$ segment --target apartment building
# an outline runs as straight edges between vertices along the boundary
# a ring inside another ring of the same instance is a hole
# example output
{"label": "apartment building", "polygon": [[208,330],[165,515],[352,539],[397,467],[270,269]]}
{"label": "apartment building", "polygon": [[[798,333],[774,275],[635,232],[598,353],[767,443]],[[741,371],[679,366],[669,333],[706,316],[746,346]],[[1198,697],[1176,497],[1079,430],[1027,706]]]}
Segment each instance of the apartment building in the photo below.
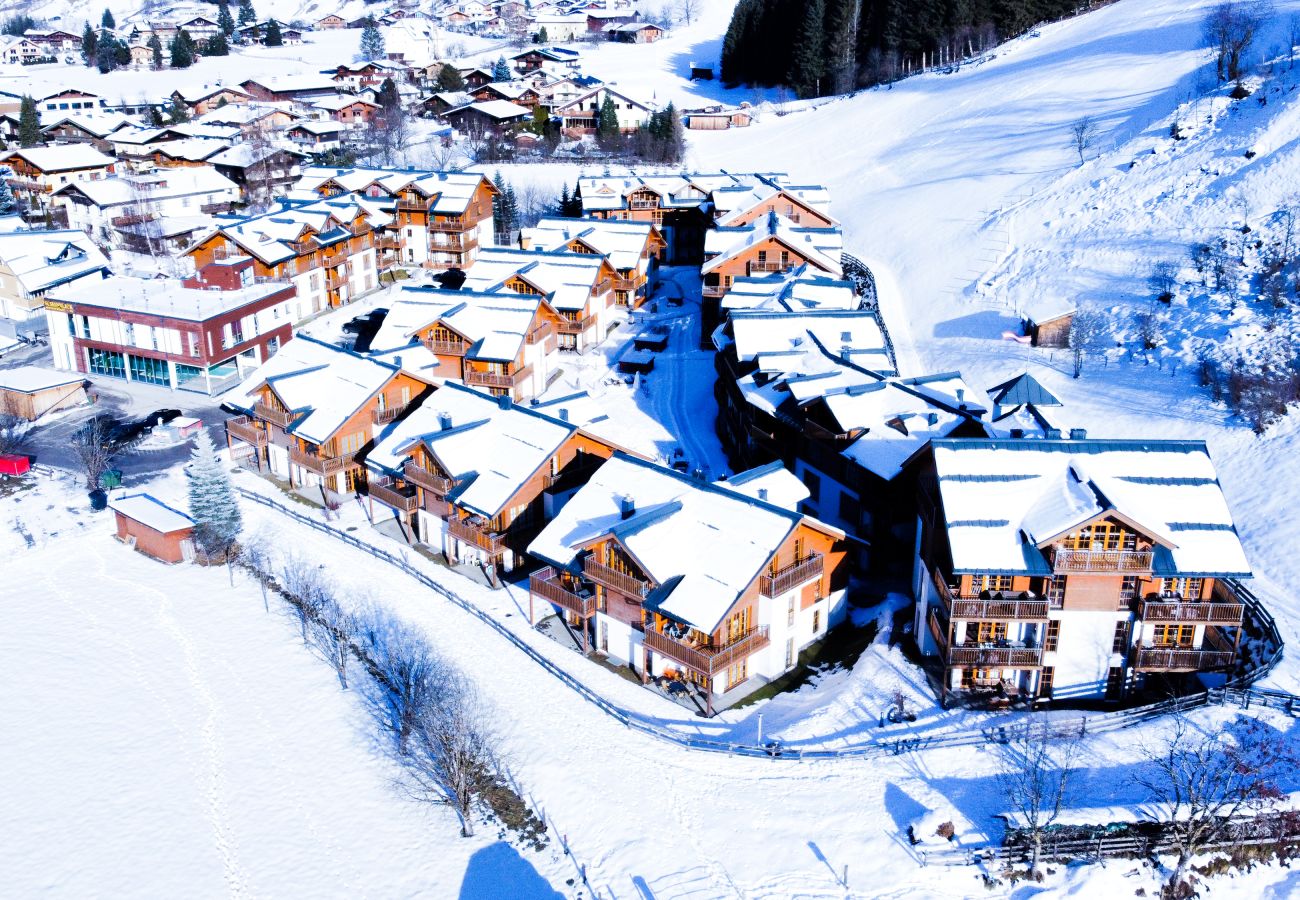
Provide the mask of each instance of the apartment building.
{"label": "apartment building", "polygon": [[38,330],[44,323],[43,307],[45,294],[52,289],[82,278],[108,275],[110,261],[90,240],[85,233],[78,230],[20,231],[0,234],[0,317],[17,323],[20,331]]}
{"label": "apartment building", "polygon": [[[827,277],[838,279],[842,277],[841,257],[844,237],[837,227],[808,227],[797,225],[778,212],[770,211],[745,224],[717,227],[709,231],[705,238],[704,261],[702,268],[704,301],[716,309],[720,300],[726,296],[736,278],[791,271],[805,267],[815,270]],[[715,312],[712,321],[718,320]]]}
{"label": "apartment building", "polygon": [[596,222],[561,218],[543,218],[534,227],[521,230],[519,241],[520,249],[548,251],[565,250],[577,253],[595,254],[604,257],[616,271],[614,287],[615,302],[619,306],[637,309],[648,296],[650,275],[663,259],[667,245],[656,226],[646,223],[603,221]]}
{"label": "apartment building", "polygon": [[16,199],[30,209],[46,209],[55,205],[51,197],[54,191],[70,183],[99,180],[109,177],[116,171],[116,160],[87,144],[68,144],[62,145],[18,149],[0,156],[0,163],[7,165],[12,173],[5,177]]}
{"label": "apartment building", "polygon": [[936,439],[920,466],[918,535],[912,586],[917,598],[914,627],[921,652],[937,660],[941,694],[1026,699],[1119,699],[1139,689],[1163,694],[1188,685],[1218,682],[1237,665],[1246,611],[1234,585],[1252,574],[1204,442],[1153,440],[1093,440],[1076,431],[1069,439]]}
{"label": "apartment building", "polygon": [[547,564],[530,577],[530,616],[534,621],[556,610],[584,635],[584,643],[616,662],[631,666],[643,679],[660,678],[683,682],[699,699],[701,713],[707,715],[797,666],[799,652],[843,618],[844,533],[775,502],[776,497],[791,497],[789,475],[777,467],[713,484],[619,452],[599,467],[528,547],[529,553]]}

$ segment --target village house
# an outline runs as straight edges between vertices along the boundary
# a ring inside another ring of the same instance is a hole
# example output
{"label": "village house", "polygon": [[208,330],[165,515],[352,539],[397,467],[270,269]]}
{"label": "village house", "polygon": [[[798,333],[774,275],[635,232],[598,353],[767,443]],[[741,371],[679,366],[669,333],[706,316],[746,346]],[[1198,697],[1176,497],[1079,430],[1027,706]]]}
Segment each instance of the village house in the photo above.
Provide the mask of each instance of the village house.
{"label": "village house", "polygon": [[412,170],[316,168],[307,169],[298,184],[298,190],[328,197],[355,195],[390,212],[395,219],[379,238],[381,262],[428,268],[467,268],[473,265],[480,247],[492,246],[495,240],[492,201],[497,189],[482,175],[474,173],[449,173]]}
{"label": "village house", "polygon": [[528,545],[564,502],[616,448],[560,415],[550,415],[512,402],[508,396],[493,397],[450,382],[424,398],[418,409],[386,428],[365,460],[372,474],[369,483],[370,500],[386,507],[412,541],[418,541],[444,554],[449,561],[483,566],[497,585],[500,575],[523,567]]}
{"label": "village house", "polygon": [[592,33],[599,33],[606,32],[609,26],[615,26],[634,23],[640,21],[640,12],[630,9],[616,9],[600,8],[586,10],[587,22],[587,32]]}
{"label": "village house", "polygon": [[301,151],[264,142],[258,143],[249,142],[237,144],[207,158],[206,162],[240,187],[243,201],[255,205],[266,204],[273,198],[287,191],[300,178],[302,158],[306,155]]}
{"label": "village house", "polygon": [[578,61],[567,53],[550,48],[538,47],[529,49],[508,58],[508,62],[516,72],[522,75],[538,70],[549,64],[560,66],[575,67]]}
{"label": "village house", "polygon": [[43,55],[53,57],[69,53],[80,53],[82,48],[81,35],[58,30],[45,31],[29,29],[22,36],[42,49]]}
{"label": "village house", "polygon": [[512,81],[510,82],[494,82],[486,84],[472,91],[471,95],[475,101],[482,103],[493,101],[506,101],[531,110],[539,104],[540,98],[539,92],[527,83],[522,81]]}
{"label": "village house", "polygon": [[1165,697],[1191,685],[1220,683],[1237,665],[1246,607],[1235,585],[1251,572],[1204,442],[1164,440],[1096,440],[1077,430],[1064,440],[972,439],[935,440],[920,461],[918,537],[912,588],[917,599],[913,630],[923,654],[938,659],[941,694],[1030,700],[1119,700],[1138,690]]}
{"label": "village house", "polygon": [[[834,278],[841,277],[842,234],[838,228],[810,227],[799,226],[774,211],[746,225],[719,227],[708,231],[705,241],[705,260],[701,270],[703,277],[703,295],[706,302],[724,299],[736,277],[752,277],[771,272],[787,272],[806,265]],[[706,316],[706,323],[714,323],[715,316]]]}
{"label": "village house", "polygon": [[313,27],[317,30],[329,30],[342,29],[348,26],[344,18],[336,14],[329,14],[317,20],[313,23]]}
{"label": "village house", "polygon": [[699,699],[700,713],[709,715],[798,666],[799,651],[821,638],[845,617],[844,533],[795,511],[801,487],[779,466],[739,475],[726,482],[711,483],[618,452],[597,469],[528,547],[528,552],[547,565],[530,577],[530,617],[533,622],[557,609],[583,637],[583,645],[632,668],[642,677],[684,682]]}
{"label": "village house", "polygon": [[204,85],[200,87],[173,90],[169,96],[173,102],[183,105],[193,116],[201,116],[221,106],[247,104],[252,99],[247,92],[235,87],[219,85]]}
{"label": "village house", "polygon": [[254,260],[253,277],[293,282],[297,290],[290,321],[298,322],[326,308],[344,305],[378,287],[378,270],[374,236],[366,208],[350,197],[311,203],[284,204],[272,212],[210,227],[185,253],[198,271],[211,262],[250,257]]}
{"label": "village house", "polygon": [[603,29],[604,34],[611,40],[626,43],[647,44],[656,42],[664,36],[665,32],[663,28],[655,24],[647,22],[628,22],[606,24]]}
{"label": "village house", "polygon": [[0,156],[0,163],[8,166],[12,173],[5,177],[17,201],[30,209],[47,209],[54,205],[51,194],[62,186],[72,183],[97,180],[111,176],[116,171],[116,159],[84,144],[64,145],[18,149]]}
{"label": "village house", "polygon": [[49,292],[44,304],[54,365],[64,370],[216,396],[231,387],[271,357],[292,338],[291,315],[294,288],[291,283],[255,278],[251,258],[211,262],[190,279],[148,279],[119,276],[74,283]]}
{"label": "village house", "polygon": [[114,247],[123,247],[121,227],[169,218],[203,216],[227,212],[241,199],[238,186],[213,169],[206,167],[188,167],[137,173],[127,173],[106,179],[68,184],[54,193],[54,197],[66,211],[69,227],[83,230],[101,244]]}
{"label": "village house", "polygon": [[286,138],[302,152],[309,154],[323,154],[340,149],[343,145],[343,138],[347,128],[339,122],[328,121],[303,121],[292,125],[285,133]]}
{"label": "village house", "polygon": [[578,40],[588,33],[588,20],[586,14],[539,14],[534,16],[532,26],[534,33],[539,34],[544,28],[547,41],[559,43],[570,43]]}
{"label": "village house", "polygon": [[135,550],[160,561],[174,564],[193,560],[195,555],[193,535],[195,523],[190,516],[171,507],[146,492],[130,493],[118,490],[108,501],[108,507],[113,511],[117,538]]}
{"label": "village house", "polygon": [[207,126],[238,129],[238,135],[244,137],[263,135],[272,136],[282,132],[305,117],[288,108],[288,103],[266,103],[250,101],[242,104],[230,104],[214,108],[191,121],[186,126]]}
{"label": "village house", "polygon": [[1025,311],[1022,324],[1024,335],[1028,336],[1033,346],[1051,348],[1067,348],[1070,343],[1070,333],[1076,308],[1072,302],[1059,298],[1045,297],[1036,299]]}
{"label": "village house", "polygon": [[559,119],[562,131],[566,136],[573,137],[595,134],[601,109],[606,99],[611,101],[615,110],[620,130],[625,133],[632,133],[647,122],[652,112],[650,107],[603,85],[571,100],[556,104],[551,111],[552,117]]}
{"label": "village house", "polygon": [[125,115],[113,113],[74,113],[65,115],[48,115],[42,117],[41,135],[47,144],[88,144],[101,152],[108,153],[112,149],[114,135],[134,125],[134,120]]}
{"label": "village house", "polygon": [[50,55],[46,48],[26,37],[6,35],[0,38],[0,62],[12,65],[28,65],[36,63],[46,58]]}
{"label": "village house", "polygon": [[337,67],[333,79],[338,89],[353,92],[369,87],[380,87],[385,80],[390,79],[396,84],[408,81],[410,69],[402,64],[388,60],[374,60],[353,65],[341,64]]}
{"label": "village house", "polygon": [[738,107],[729,107],[718,105],[691,110],[683,110],[681,116],[684,126],[691,130],[725,130],[730,128],[747,127],[752,123],[754,117],[747,101]]}
{"label": "village house", "polygon": [[633,308],[639,307],[647,297],[650,275],[662,260],[667,245],[656,227],[646,223],[603,221],[598,222],[556,218],[547,218],[539,221],[536,226],[521,230],[519,240],[520,249],[549,251],[563,249],[578,253],[596,254],[605,257],[617,272],[614,288],[616,305]]}
{"label": "village house", "polygon": [[332,120],[356,128],[362,128],[371,121],[380,109],[379,105],[348,93],[333,97],[324,97],[312,103],[310,109],[319,118]]}
{"label": "village house", "polygon": [[285,481],[304,496],[326,505],[363,490],[366,480],[364,457],[386,426],[413,410],[432,385],[390,364],[356,354],[306,336],[296,337],[225,399],[225,405],[241,414],[225,423],[233,460]]}
{"label": "village house", "polygon": [[255,100],[270,102],[280,102],[301,101],[308,105],[317,100],[338,94],[338,87],[331,76],[322,74],[309,74],[307,75],[281,75],[261,76],[244,80],[237,86]]}
{"label": "village house", "polygon": [[19,231],[0,234],[0,316],[15,323],[19,331],[25,333],[44,327],[43,305],[46,292],[53,288],[87,277],[108,274],[109,260],[81,230],[63,230],[59,231]]}
{"label": "village house", "polygon": [[614,285],[618,272],[605,257],[596,254],[557,250],[547,252],[498,248],[491,248],[480,252],[473,266],[466,271],[465,289],[492,292],[506,290],[525,295],[542,297],[561,317],[555,327],[559,350],[580,353],[602,341],[614,323],[612,312],[615,307]]}
{"label": "village house", "polygon": [[[45,95],[34,97],[38,112],[92,111],[106,108],[108,102],[101,96],[75,88],[64,88]],[[19,101],[22,95],[18,95]]]}
{"label": "village house", "polygon": [[441,115],[442,120],[453,126],[459,132],[470,135],[502,134],[512,126],[520,124],[531,118],[530,109],[505,100],[493,100],[484,102],[477,102],[447,111]]}
{"label": "village house", "polygon": [[294,46],[303,43],[303,35],[302,31],[278,20],[269,20],[264,21],[237,28],[233,36],[237,43],[246,44],[265,44],[268,32],[272,21],[276,22],[280,30],[282,46]]}

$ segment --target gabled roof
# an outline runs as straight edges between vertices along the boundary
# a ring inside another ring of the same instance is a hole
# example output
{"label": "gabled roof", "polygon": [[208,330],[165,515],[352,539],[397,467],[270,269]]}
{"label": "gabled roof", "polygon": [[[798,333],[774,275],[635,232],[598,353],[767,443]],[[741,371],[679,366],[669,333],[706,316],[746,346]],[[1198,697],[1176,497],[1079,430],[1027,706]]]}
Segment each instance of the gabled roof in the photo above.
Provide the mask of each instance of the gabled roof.
{"label": "gabled roof", "polygon": [[68,144],[52,146],[25,148],[12,151],[0,157],[0,161],[6,161],[15,157],[23,159],[36,168],[46,173],[106,167],[115,163],[115,159],[86,144]]}
{"label": "gabled roof", "polygon": [[1061,401],[1052,394],[1028,373],[1023,373],[994,387],[987,392],[994,403],[1005,407],[1029,405],[1042,406],[1062,406]]}
{"label": "gabled roof", "polygon": [[81,230],[14,232],[0,234],[0,263],[9,267],[26,293],[32,295],[85,276],[108,271],[109,261]]}
{"label": "gabled roof", "polygon": [[772,212],[748,225],[734,228],[714,228],[707,233],[705,251],[708,258],[701,268],[701,272],[707,274],[766,241],[773,240],[812,265],[837,277],[842,275],[840,256],[842,248],[842,235],[838,228],[801,228],[777,212]]}

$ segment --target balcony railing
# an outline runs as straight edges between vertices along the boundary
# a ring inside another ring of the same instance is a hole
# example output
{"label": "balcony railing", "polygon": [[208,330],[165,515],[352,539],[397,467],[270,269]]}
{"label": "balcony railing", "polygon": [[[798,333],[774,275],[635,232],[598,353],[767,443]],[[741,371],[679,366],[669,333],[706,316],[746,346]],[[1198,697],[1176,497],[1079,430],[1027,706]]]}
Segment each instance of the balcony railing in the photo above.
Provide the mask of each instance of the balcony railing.
{"label": "balcony railing", "polygon": [[1153,551],[1106,550],[1082,550],[1054,549],[1051,555],[1054,572],[1096,572],[1101,571],[1148,572],[1152,569]]}
{"label": "balcony railing", "polygon": [[302,467],[321,475],[330,475],[345,469],[349,463],[349,459],[342,457],[322,456],[304,451],[297,447],[289,447],[289,457],[292,462]]}
{"label": "balcony railing", "polygon": [[397,236],[390,234],[382,234],[375,240],[375,245],[378,249],[385,250],[393,250],[400,249],[401,244],[400,240]]}
{"label": "balcony railing", "polygon": [[1239,603],[1199,602],[1185,602],[1175,598],[1164,598],[1157,600],[1147,600],[1141,604],[1140,618],[1148,622],[1209,623],[1220,625],[1236,626],[1242,623],[1244,615],[1244,605]]}
{"label": "balcony railing", "polygon": [[455,485],[452,480],[436,474],[412,462],[407,462],[404,466],[403,471],[405,479],[423,488],[441,496],[450,492]]}
{"label": "balcony railing", "polygon": [[780,272],[791,268],[792,262],[755,261],[747,264],[747,274]]}
{"label": "balcony railing", "polygon": [[288,427],[295,417],[294,413],[276,409],[260,401],[255,403],[254,412],[256,417],[284,428]]}
{"label": "balcony railing", "polygon": [[986,646],[954,646],[948,648],[947,665],[954,666],[989,668],[1034,668],[1042,665],[1042,647],[1029,648]]}
{"label": "balcony railing", "polygon": [[447,219],[428,222],[427,229],[431,231],[447,233],[461,233],[473,227],[473,223],[458,219]]}
{"label": "balcony railing", "polygon": [[543,481],[544,490],[552,490],[578,486],[587,483],[604,462],[603,458],[594,463],[578,465],[572,464],[556,473],[545,475]]}
{"label": "balcony railing", "polygon": [[570,319],[561,319],[557,325],[556,330],[562,334],[580,334],[595,325],[596,318],[594,314],[583,318],[574,320]]}
{"label": "balcony railing", "polygon": [[544,322],[526,336],[526,343],[531,345],[539,342],[552,335],[554,331],[552,324],[549,322]]}
{"label": "balcony railing", "polygon": [[267,434],[262,430],[257,428],[249,417],[241,416],[230,419],[226,423],[226,430],[230,436],[243,441],[257,448],[265,446],[267,442]]}
{"label": "balcony railing", "polygon": [[419,500],[412,488],[409,494],[396,488],[394,482],[390,479],[371,479],[367,485],[369,496],[401,512],[410,513],[419,508]]}
{"label": "balcony railing", "polygon": [[423,342],[427,348],[434,354],[463,357],[466,351],[466,346],[464,342],[459,340],[451,341],[429,339]]}
{"label": "balcony railing", "polygon": [[743,660],[770,645],[768,626],[761,626],[750,631],[741,637],[722,646],[700,645],[696,646],[652,630],[646,630],[644,637],[645,647],[678,662],[687,667],[706,676],[712,676]]}
{"label": "balcony railing", "polygon": [[583,568],[584,575],[590,579],[630,597],[644,597],[649,589],[649,585],[637,578],[601,563],[592,556],[588,556],[584,561]]}
{"label": "balcony railing", "polygon": [[929,611],[927,619],[930,631],[941,653],[945,652],[948,644],[946,627],[940,623],[940,622],[933,606]]}
{"label": "balcony railing", "polygon": [[963,595],[945,582],[939,570],[935,569],[933,573],[933,581],[941,599],[954,619],[982,621],[1010,620],[1033,621],[1047,621],[1049,605],[1047,600],[1009,596],[999,593],[975,597]]}
{"label": "balcony railing", "polygon": [[404,414],[410,408],[411,404],[407,403],[382,409],[376,409],[372,410],[372,420],[375,425],[380,426],[386,425],[394,421]]}
{"label": "balcony railing", "polygon": [[823,574],[823,558],[821,554],[813,553],[807,557],[781,569],[774,574],[763,574],[760,579],[760,593],[768,597],[776,598],[800,585],[819,577]]}
{"label": "balcony railing", "polygon": [[396,210],[404,212],[415,212],[428,213],[429,209],[429,201],[425,200],[414,201],[399,199],[396,204]]}
{"label": "balcony railing", "polygon": [[1236,656],[1235,652],[1215,649],[1195,649],[1175,647],[1155,647],[1147,645],[1140,645],[1137,650],[1134,660],[1134,668],[1140,671],[1201,671],[1231,667],[1235,663]]}
{"label": "balcony railing", "polygon": [[562,584],[554,567],[545,567],[530,576],[529,588],[532,594],[581,617],[588,618],[596,613],[596,599],[594,595],[585,596],[574,592]]}
{"label": "balcony railing", "polygon": [[437,251],[463,252],[468,249],[478,246],[477,232],[446,231],[439,229],[430,229],[436,234],[440,235],[443,239],[431,241],[430,249]]}
{"label": "balcony railing", "polygon": [[501,535],[486,530],[486,526],[475,524],[466,519],[453,518],[447,520],[448,533],[462,542],[476,546],[494,555],[503,552],[505,548],[503,539]]}
{"label": "balcony railing", "polygon": [[470,369],[464,373],[463,381],[467,385],[473,385],[504,388],[513,388],[527,379],[532,374],[532,366],[527,366],[513,373],[507,374],[493,373]]}
{"label": "balcony railing", "polygon": [[702,296],[708,298],[720,298],[726,295],[727,288],[721,285],[705,285],[702,289]]}

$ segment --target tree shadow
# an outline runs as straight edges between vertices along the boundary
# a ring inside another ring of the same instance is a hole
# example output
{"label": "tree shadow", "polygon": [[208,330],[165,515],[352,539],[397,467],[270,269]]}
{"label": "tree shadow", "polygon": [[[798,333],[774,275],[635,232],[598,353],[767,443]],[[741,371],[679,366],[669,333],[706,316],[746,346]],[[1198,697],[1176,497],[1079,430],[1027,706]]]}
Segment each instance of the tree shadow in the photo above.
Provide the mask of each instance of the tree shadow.
{"label": "tree shadow", "polygon": [[459,900],[496,900],[513,897],[537,900],[563,900],[563,895],[558,892],[539,874],[531,863],[521,857],[515,848],[504,842],[499,842],[476,851],[470,859],[459,892]]}

